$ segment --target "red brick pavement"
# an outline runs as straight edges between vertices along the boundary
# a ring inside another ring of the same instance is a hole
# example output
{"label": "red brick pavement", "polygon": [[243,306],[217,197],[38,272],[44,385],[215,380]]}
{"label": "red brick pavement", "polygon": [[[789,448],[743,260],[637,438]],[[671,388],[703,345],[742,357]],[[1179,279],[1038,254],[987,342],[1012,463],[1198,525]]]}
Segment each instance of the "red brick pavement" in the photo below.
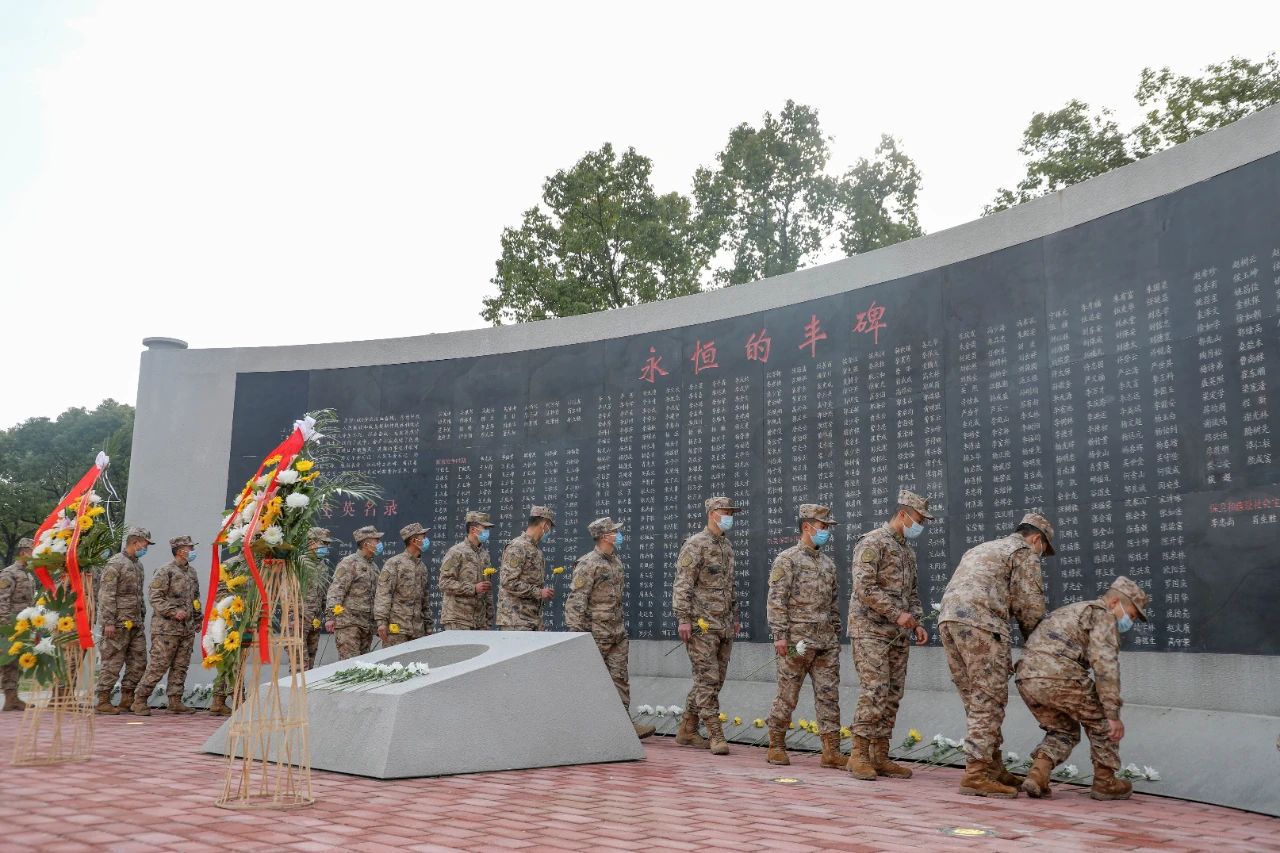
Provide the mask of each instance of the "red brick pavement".
{"label": "red brick pavement", "polygon": [[[767,766],[762,749],[738,746],[725,758],[678,746],[665,737],[648,740],[646,761],[388,782],[314,771],[315,807],[285,812],[234,812],[212,806],[221,788],[224,760],[197,751],[217,722],[206,715],[176,719],[160,712],[143,721],[132,717],[98,718],[96,755],[90,762],[47,768],[5,768],[0,813],[0,851],[100,851],[349,850],[370,853],[394,850],[674,850],[715,851],[1070,850],[1280,850],[1280,819],[1148,795],[1117,803],[1096,803],[1072,786],[1057,786],[1053,800],[986,800],[957,794],[957,769],[925,769],[908,781],[859,782],[840,772],[818,768],[816,755],[795,755],[789,769]],[[0,760],[9,761],[20,714],[0,714]],[[942,835],[944,827],[990,828],[995,837],[959,840]],[[800,781],[788,786],[770,780],[785,774]]]}

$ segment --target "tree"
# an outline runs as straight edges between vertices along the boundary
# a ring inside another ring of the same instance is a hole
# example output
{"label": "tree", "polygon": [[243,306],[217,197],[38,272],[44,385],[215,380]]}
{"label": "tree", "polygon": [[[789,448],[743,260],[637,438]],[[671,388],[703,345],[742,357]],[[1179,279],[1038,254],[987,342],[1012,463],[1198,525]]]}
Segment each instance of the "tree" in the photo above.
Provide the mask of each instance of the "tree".
{"label": "tree", "polygon": [[1175,75],[1167,66],[1158,71],[1144,67],[1134,96],[1141,107],[1151,107],[1138,125],[1127,133],[1121,131],[1108,110],[1089,117],[1089,106],[1075,99],[1056,112],[1034,114],[1026,131],[1019,151],[1027,158],[1027,174],[1015,190],[999,189],[994,202],[983,210],[985,215],[1069,186],[1235,121],[1251,113],[1280,102],[1280,65],[1274,52],[1260,63],[1233,56],[1227,62],[1207,65],[1201,77]]}
{"label": "tree", "polygon": [[738,284],[790,272],[802,267],[822,246],[833,226],[837,184],[825,171],[829,157],[829,140],[822,134],[817,111],[788,99],[779,116],[766,113],[759,129],[744,123],[733,129],[714,169],[699,168],[694,178],[694,194],[706,232],[717,235],[717,246],[733,253],[732,267],[715,271],[716,280],[724,284]]}
{"label": "tree", "polygon": [[494,325],[576,315],[699,292],[714,246],[693,218],[690,200],[676,192],[658,196],[651,185],[652,162],[629,147],[619,158],[609,143],[599,150],[585,154],[571,169],[559,171],[544,183],[542,205],[526,210],[520,227],[504,229],[493,282],[499,290],[496,296],[484,298],[481,316]]}
{"label": "tree", "polygon": [[854,255],[923,235],[918,219],[916,195],[921,185],[921,175],[914,161],[899,149],[897,140],[884,133],[872,159],[862,158],[844,175],[838,187],[837,206],[840,212],[839,227],[841,248],[847,255]]}
{"label": "tree", "polygon": [[[7,430],[0,430],[0,545],[7,565],[15,558],[17,540],[31,535],[58,501],[92,464],[98,451],[103,450],[112,458],[108,476],[123,501],[127,488],[134,416],[134,407],[107,399],[92,411],[81,408],[69,408],[56,419],[32,418]],[[123,502],[109,505],[112,524],[123,524]]]}

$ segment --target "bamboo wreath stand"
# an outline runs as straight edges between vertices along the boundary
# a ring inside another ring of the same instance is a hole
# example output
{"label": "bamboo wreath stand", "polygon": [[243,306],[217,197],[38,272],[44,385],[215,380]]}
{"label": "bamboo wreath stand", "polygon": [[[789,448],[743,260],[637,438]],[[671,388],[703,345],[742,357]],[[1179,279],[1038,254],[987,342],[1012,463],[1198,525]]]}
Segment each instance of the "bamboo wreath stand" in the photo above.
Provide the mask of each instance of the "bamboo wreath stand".
{"label": "bamboo wreath stand", "polygon": [[268,619],[272,625],[268,638],[255,638],[255,642],[269,641],[270,663],[263,664],[257,648],[244,649],[231,695],[240,698],[228,723],[226,771],[223,790],[215,805],[230,809],[290,809],[313,805],[306,690],[304,678],[304,637],[302,627],[302,599],[297,577],[288,571],[284,560],[263,560],[267,599],[279,621]]}
{"label": "bamboo wreath stand", "polygon": [[[39,685],[31,682],[15,745],[13,764],[21,766],[40,766],[88,760],[92,754],[94,740],[96,648],[81,649],[78,642],[60,646],[58,653],[63,663],[63,674],[48,685]],[[85,573],[83,594],[87,605],[89,623],[93,624],[94,614],[91,576]]]}

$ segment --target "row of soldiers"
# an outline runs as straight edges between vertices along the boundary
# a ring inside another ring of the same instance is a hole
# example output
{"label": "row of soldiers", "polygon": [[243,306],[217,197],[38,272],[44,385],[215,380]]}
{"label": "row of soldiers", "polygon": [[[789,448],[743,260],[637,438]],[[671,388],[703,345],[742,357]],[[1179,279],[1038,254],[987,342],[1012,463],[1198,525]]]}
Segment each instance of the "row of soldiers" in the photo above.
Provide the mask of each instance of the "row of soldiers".
{"label": "row of soldiers", "polygon": [[[1046,617],[1041,558],[1053,555],[1053,526],[1045,516],[1029,512],[1011,534],[965,552],[942,598],[938,632],[967,717],[965,772],[960,793],[991,797],[1048,796],[1050,773],[1078,744],[1082,725],[1090,740],[1094,771],[1093,797],[1127,798],[1131,786],[1114,776],[1120,765],[1116,746],[1123,736],[1118,664],[1119,634],[1145,615],[1146,595],[1134,582],[1121,576],[1101,598],[1066,606]],[[769,716],[769,763],[789,764],[784,741],[805,675],[812,683],[822,745],[821,766],[847,770],[855,779],[910,778],[911,771],[889,759],[889,743],[904,690],[909,645],[929,642],[919,595],[914,542],[932,519],[927,499],[903,489],[891,519],[860,538],[853,549],[852,586],[847,629],[860,686],[850,757],[842,756],[840,745],[838,576],[827,546],[837,523],[828,507],[807,503],[798,508],[798,543],[779,554],[770,570],[767,616],[778,665],[777,694]],[[194,547],[189,536],[169,540],[174,559],[154,575],[148,593],[155,614],[150,665],[144,647],[140,557],[153,542],[143,528],[129,528],[122,553],[113,556],[102,573],[97,609],[102,638],[99,711],[147,713],[145,700],[168,669],[170,711],[186,712],[180,697],[198,623],[198,582],[190,563]],[[369,526],[355,531],[356,552],[341,560],[329,581],[324,562],[333,540],[328,530],[313,527],[308,536],[305,603],[307,667],[313,666],[322,624],[333,634],[342,659],[368,653],[375,634],[387,647],[429,634],[427,530],[415,522],[399,531],[406,549],[377,567],[384,534]],[[724,496],[705,501],[707,525],[685,540],[678,557],[671,599],[680,637],[687,650],[694,679],[675,741],[720,755],[729,753],[720,720],[719,697],[740,625],[731,532],[739,507]],[[564,613],[567,628],[592,634],[625,707],[629,709],[628,640],[624,625],[625,568],[616,551],[624,540],[622,525],[601,517],[587,526],[595,547],[576,562]],[[542,607],[554,597],[540,545],[556,526],[554,510],[533,506],[526,530],[506,545],[501,562],[496,625],[504,630],[542,630]],[[439,568],[444,630],[488,629],[491,624],[488,558],[489,515],[467,512],[465,538],[448,551]],[[1001,731],[1012,667],[1010,620],[1016,620],[1026,645],[1016,672],[1018,690],[1046,733],[1025,780],[1004,769]],[[31,578],[19,565],[0,572],[0,617],[23,606],[19,577]],[[217,684],[211,711],[227,714],[225,685]],[[5,672],[6,708],[16,701],[16,674]],[[120,707],[109,705],[110,691],[123,670]],[[653,727],[636,724],[637,737],[652,735]]]}

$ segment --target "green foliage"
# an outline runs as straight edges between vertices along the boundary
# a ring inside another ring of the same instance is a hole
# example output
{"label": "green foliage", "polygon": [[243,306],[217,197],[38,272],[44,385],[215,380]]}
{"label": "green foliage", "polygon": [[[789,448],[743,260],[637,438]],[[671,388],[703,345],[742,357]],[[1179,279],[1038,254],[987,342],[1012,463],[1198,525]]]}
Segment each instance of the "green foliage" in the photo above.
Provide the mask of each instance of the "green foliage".
{"label": "green foliage", "polygon": [[568,170],[559,171],[544,183],[543,206],[526,210],[520,227],[504,229],[493,282],[498,288],[497,296],[484,298],[483,318],[495,325],[576,315],[698,292],[712,249],[692,218],[690,200],[675,192],[657,196],[651,182],[652,161],[629,148],[618,157],[609,143],[600,149],[587,154]]}
{"label": "green foliage", "polygon": [[[92,465],[98,451],[105,451],[112,459],[107,474],[122,500],[106,503],[112,524],[119,526],[123,521],[123,501],[127,488],[134,416],[134,407],[107,399],[92,410],[77,407],[66,410],[54,420],[47,418],[32,418],[0,433],[0,550],[7,565],[15,558],[17,540],[31,535],[53,507]],[[96,489],[105,496],[105,483]]]}
{"label": "green foliage", "polygon": [[1135,95],[1138,105],[1148,109],[1140,123],[1127,133],[1121,130],[1107,109],[1091,116],[1089,105],[1074,99],[1057,111],[1035,114],[1024,132],[1020,151],[1026,158],[1026,177],[1013,189],[998,189],[995,200],[983,210],[986,215],[1075,184],[1237,120],[1280,101],[1280,65],[1274,53],[1259,63],[1232,56],[1227,62],[1207,65],[1200,77],[1176,75],[1167,67],[1157,70],[1143,68]]}
{"label": "green foliage", "polygon": [[898,141],[888,134],[884,134],[871,159],[861,158],[844,176],[838,187],[837,202],[839,213],[840,246],[847,255],[854,255],[923,235],[917,216],[917,194],[921,185],[921,175],[914,161],[900,149]]}

